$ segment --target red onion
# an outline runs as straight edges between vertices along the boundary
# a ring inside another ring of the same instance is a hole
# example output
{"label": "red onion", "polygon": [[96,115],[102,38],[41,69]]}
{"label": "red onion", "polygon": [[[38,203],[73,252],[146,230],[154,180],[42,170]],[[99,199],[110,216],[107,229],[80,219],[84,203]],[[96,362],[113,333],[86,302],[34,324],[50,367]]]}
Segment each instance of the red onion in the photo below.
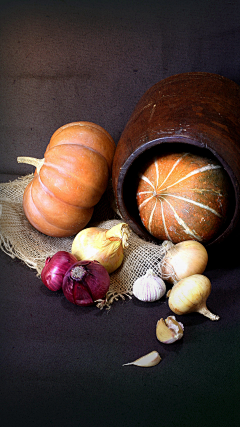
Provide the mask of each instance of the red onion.
{"label": "red onion", "polygon": [[79,261],[70,267],[66,273],[63,280],[62,289],[65,296],[69,301],[77,305],[82,306],[88,306],[93,304],[97,300],[103,299],[105,297],[110,285],[110,277],[105,267],[104,267],[97,261],[90,261]]}
{"label": "red onion", "polygon": [[41,278],[46,287],[53,291],[61,290],[64,276],[70,266],[77,262],[77,258],[70,253],[63,251],[59,251],[52,256],[53,257],[48,257],[45,262],[45,265],[41,273]]}

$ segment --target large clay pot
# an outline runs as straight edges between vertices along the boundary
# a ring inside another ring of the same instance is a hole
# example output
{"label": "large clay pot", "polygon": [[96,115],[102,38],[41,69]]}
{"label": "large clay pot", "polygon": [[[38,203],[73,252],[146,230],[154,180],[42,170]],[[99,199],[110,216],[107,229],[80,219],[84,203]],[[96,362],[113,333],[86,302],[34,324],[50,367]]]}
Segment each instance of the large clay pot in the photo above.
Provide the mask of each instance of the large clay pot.
{"label": "large clay pot", "polygon": [[193,153],[216,159],[225,169],[229,177],[232,187],[231,208],[230,216],[224,227],[214,239],[206,244],[208,246],[221,242],[235,230],[239,230],[240,222],[240,87],[233,81],[216,74],[201,72],[194,72],[180,74],[167,78],[154,85],[143,95],[133,112],[124,130],[118,143],[114,158],[112,175],[113,187],[119,211],[123,218],[137,234],[143,238],[153,240],[151,236],[143,225],[139,216],[136,200],[136,184],[138,172],[142,165],[155,154],[160,154],[170,150],[176,152],[187,150]]}

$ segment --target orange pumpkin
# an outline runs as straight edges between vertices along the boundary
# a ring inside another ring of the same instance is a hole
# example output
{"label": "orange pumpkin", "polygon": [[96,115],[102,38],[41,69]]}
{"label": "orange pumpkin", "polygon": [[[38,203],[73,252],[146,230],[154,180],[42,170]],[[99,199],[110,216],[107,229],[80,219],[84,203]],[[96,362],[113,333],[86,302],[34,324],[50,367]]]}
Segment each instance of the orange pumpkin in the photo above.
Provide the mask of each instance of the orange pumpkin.
{"label": "orange pumpkin", "polygon": [[108,132],[96,124],[88,122],[73,122],[60,127],[52,136],[45,152],[44,159],[39,160],[30,158],[19,157],[17,162],[33,164],[36,168],[34,178],[26,188],[23,197],[23,206],[26,217],[35,228],[46,235],[57,237],[67,237],[75,234],[85,227],[92,217],[94,207],[98,202],[106,189],[111,172],[112,163],[115,150],[115,142]]}
{"label": "orange pumpkin", "polygon": [[230,206],[230,184],[226,173],[221,165],[214,160],[188,153],[171,153],[156,157],[146,164],[140,173],[137,189],[137,204],[140,217],[143,224],[150,234],[160,240],[170,240],[174,243],[191,239],[205,243],[211,240],[218,232],[225,222]]}

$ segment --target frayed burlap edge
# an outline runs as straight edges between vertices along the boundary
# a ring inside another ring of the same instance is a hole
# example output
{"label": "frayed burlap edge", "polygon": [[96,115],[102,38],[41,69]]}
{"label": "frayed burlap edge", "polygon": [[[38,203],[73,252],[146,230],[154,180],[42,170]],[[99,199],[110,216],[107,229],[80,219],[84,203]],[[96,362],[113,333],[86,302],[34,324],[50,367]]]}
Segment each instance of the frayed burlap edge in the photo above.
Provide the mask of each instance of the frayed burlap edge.
{"label": "frayed burlap edge", "polygon": [[[33,174],[31,174],[7,183],[0,184],[0,249],[12,258],[17,258],[24,262],[29,268],[36,270],[38,278],[44,266],[46,258],[61,250],[71,252],[72,241],[74,237],[66,238],[56,238],[47,236],[37,231],[28,221],[25,216],[22,205],[22,201],[24,189],[33,178]],[[148,269],[151,269],[157,274],[159,270],[159,264],[166,253],[166,245],[162,245],[151,242],[147,242],[139,237],[131,230],[130,236],[128,241],[129,245],[125,250],[123,263],[117,270],[110,275],[111,283],[105,301],[98,304],[99,308],[110,308],[113,302],[120,299],[131,298],[133,285],[136,279],[144,275]],[[108,188],[104,194],[98,205],[96,205],[92,219],[87,226],[95,226],[106,229],[109,229],[120,222],[123,222],[117,210],[112,188],[110,180]]]}

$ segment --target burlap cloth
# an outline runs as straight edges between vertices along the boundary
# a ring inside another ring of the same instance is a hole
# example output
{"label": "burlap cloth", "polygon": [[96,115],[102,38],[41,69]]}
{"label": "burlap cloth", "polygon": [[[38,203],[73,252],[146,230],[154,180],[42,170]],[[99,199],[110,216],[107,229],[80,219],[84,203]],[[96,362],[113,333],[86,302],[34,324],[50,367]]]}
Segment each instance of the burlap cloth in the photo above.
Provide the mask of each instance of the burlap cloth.
{"label": "burlap cloth", "polygon": [[[33,179],[33,173],[7,183],[0,183],[0,244],[1,250],[11,257],[20,259],[29,267],[36,270],[39,278],[47,257],[51,256],[60,250],[71,252],[73,237],[63,238],[56,238],[47,236],[37,231],[28,221],[25,216],[22,205],[23,194],[26,186]],[[141,239],[131,230],[130,236],[128,241],[129,245],[125,250],[124,260],[121,266],[110,276],[111,282],[106,301],[106,307],[109,308],[114,301],[127,297],[131,298],[133,285],[134,281],[139,277],[145,274],[147,270],[151,268],[154,272],[158,273],[158,266],[166,251],[166,245],[145,241]],[[118,223],[123,222],[116,207],[112,187],[110,182],[108,188],[100,201],[96,206],[91,221],[87,226],[97,226],[102,228],[109,229]]]}

